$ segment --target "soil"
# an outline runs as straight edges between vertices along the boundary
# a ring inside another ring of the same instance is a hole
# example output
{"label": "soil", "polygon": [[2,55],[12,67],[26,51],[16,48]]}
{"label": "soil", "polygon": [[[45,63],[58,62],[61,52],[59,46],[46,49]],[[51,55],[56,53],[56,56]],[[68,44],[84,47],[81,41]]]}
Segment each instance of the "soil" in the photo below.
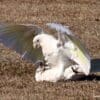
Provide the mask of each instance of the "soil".
{"label": "soil", "polygon": [[[77,36],[85,45],[88,50],[91,57],[92,58],[96,58],[100,59],[100,0],[0,0],[0,22],[3,23],[14,23],[21,24],[23,23],[28,24],[32,23],[40,26],[43,27],[46,23],[51,22],[57,22],[66,25],[70,26]],[[34,64],[28,62],[21,59],[21,57],[15,52],[5,47],[4,45],[0,44],[0,100],[96,100],[100,100],[100,73],[95,73],[76,81],[61,81],[56,83],[42,82],[36,82],[34,79],[34,75],[35,71]]]}

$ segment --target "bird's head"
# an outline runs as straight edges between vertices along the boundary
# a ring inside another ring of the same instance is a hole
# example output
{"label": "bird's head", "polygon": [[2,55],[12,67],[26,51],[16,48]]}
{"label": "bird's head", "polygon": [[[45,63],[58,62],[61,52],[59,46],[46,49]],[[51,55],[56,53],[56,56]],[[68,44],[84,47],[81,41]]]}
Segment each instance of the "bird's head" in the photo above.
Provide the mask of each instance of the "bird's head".
{"label": "bird's head", "polygon": [[43,53],[47,53],[54,52],[55,49],[56,51],[57,45],[57,40],[52,36],[48,34],[42,33],[43,34],[36,35],[33,39],[33,44],[34,48],[40,48],[41,46]]}
{"label": "bird's head", "polygon": [[47,46],[45,44],[47,43],[44,43],[49,41],[48,35],[46,34],[38,34],[40,35],[36,35],[33,39],[33,47],[36,48],[41,48],[39,47],[43,48],[45,46],[43,45]]}
{"label": "bird's head", "polygon": [[42,36],[38,35],[34,37],[33,40],[33,47],[36,48],[40,48],[41,46],[40,39],[41,41],[41,37]]}

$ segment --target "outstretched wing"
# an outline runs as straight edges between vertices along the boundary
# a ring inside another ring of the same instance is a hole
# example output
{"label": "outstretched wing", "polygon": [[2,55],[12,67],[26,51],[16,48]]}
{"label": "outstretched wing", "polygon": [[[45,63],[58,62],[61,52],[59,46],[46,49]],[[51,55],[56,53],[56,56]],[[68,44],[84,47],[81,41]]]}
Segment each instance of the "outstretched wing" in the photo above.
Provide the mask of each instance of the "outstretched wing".
{"label": "outstretched wing", "polygon": [[87,51],[83,45],[80,41],[80,40],[76,38],[72,31],[70,30],[68,26],[63,26],[60,24],[53,23],[49,23],[47,24],[50,28],[55,29],[58,31],[58,39],[62,41],[64,44],[69,41],[71,42],[71,45],[72,43],[75,48],[74,50],[73,48],[70,50],[69,51],[73,57],[71,57],[71,59],[81,66],[85,74],[88,74],[90,70],[90,57]]}
{"label": "outstretched wing", "polygon": [[22,25],[6,24],[0,24],[0,43],[2,43],[6,46],[14,50],[18,53],[21,54],[22,58],[24,58],[30,61],[34,62],[38,59],[42,59],[42,55],[41,50],[34,49],[33,46],[33,40],[34,36],[42,32],[42,29],[37,26],[33,25]]}

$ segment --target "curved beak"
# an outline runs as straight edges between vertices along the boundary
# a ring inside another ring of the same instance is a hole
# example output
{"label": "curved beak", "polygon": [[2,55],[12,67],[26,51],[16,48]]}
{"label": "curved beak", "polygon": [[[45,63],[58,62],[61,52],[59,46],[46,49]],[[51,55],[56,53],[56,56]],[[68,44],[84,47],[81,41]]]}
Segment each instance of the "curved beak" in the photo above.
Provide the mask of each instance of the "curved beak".
{"label": "curved beak", "polygon": [[39,42],[37,43],[38,42],[33,42],[33,47],[36,48],[40,48],[40,43]]}

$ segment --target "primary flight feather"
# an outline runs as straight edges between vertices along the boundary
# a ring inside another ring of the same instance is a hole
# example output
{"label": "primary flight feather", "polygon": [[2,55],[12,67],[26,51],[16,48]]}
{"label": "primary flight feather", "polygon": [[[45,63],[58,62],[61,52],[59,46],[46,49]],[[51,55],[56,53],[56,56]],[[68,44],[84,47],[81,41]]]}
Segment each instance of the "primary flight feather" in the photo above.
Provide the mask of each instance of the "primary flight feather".
{"label": "primary flight feather", "polygon": [[6,46],[14,50],[19,53],[22,57],[23,58],[24,58],[30,61],[35,62],[39,59],[42,59],[43,56],[42,55],[41,50],[38,50],[37,48],[37,50],[33,48],[33,40],[34,36],[38,35],[36,34],[41,34],[42,30],[41,28],[37,26],[32,24],[33,25],[26,25],[28,24],[24,25],[10,24],[1,24],[0,27],[0,42],[4,44]]}

